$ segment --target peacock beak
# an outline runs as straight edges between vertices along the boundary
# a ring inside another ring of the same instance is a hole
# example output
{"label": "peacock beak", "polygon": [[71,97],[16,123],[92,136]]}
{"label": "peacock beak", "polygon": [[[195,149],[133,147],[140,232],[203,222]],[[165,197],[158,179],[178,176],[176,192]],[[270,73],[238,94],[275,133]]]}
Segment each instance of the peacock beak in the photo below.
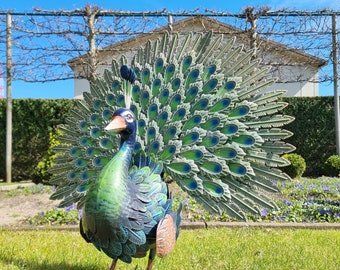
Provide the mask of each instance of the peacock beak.
{"label": "peacock beak", "polygon": [[123,117],[119,116],[113,116],[113,117],[109,124],[105,127],[105,131],[110,132],[117,133],[127,128],[126,123]]}

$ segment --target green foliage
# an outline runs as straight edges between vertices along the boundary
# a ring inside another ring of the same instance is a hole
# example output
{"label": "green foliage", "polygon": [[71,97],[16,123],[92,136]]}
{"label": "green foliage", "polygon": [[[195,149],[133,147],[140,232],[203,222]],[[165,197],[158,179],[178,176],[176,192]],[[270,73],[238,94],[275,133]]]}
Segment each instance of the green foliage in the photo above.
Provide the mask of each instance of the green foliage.
{"label": "green foliage", "polygon": [[[30,99],[13,99],[13,130],[12,134],[13,148],[12,173],[13,181],[27,180],[33,178],[35,173],[35,169],[40,160],[45,156],[49,146],[49,134],[60,124],[64,123],[70,109],[73,105],[75,101],[66,99],[56,100]],[[6,100],[0,100],[0,178],[5,179],[6,165],[6,104]],[[37,183],[43,179],[36,179]]]}
{"label": "green foliage", "polygon": [[47,193],[51,192],[53,188],[51,187],[53,186],[48,186],[40,184],[29,187],[27,187],[14,189],[9,191],[6,191],[6,196],[8,197],[12,197],[20,195],[24,195],[26,196],[34,194]]}
{"label": "green foliage", "polygon": [[326,175],[333,176],[339,176],[340,172],[340,156],[338,155],[331,155],[325,162],[326,170]]}
{"label": "green foliage", "polygon": [[316,177],[323,175],[325,175],[324,164],[328,157],[336,153],[335,129],[334,108],[334,98],[330,96],[328,97],[288,97],[282,99],[290,104],[283,110],[284,114],[290,115],[295,117],[295,120],[284,128],[294,133],[294,135],[286,140],[289,144],[290,143],[296,147],[296,153],[300,155],[304,158],[307,165],[304,175]]}
{"label": "green foliage", "polygon": [[36,215],[33,217],[28,219],[28,222],[32,225],[63,225],[68,224],[66,225],[78,224],[79,222],[79,214],[77,209],[74,206],[63,209],[54,208]]}
{"label": "green foliage", "polygon": [[298,178],[302,176],[306,169],[306,163],[303,157],[302,157],[298,154],[292,153],[294,154],[284,154],[282,157],[286,159],[290,162],[290,165],[289,165],[285,167],[281,168],[281,170],[288,174],[291,178]]}
{"label": "green foliage", "polygon": [[45,183],[49,183],[48,182],[52,176],[52,174],[48,172],[48,169],[53,165],[53,161],[57,154],[53,151],[53,147],[59,145],[60,143],[57,139],[57,137],[62,133],[57,129],[54,131],[49,133],[49,147],[47,151],[45,156],[40,160],[35,169],[34,176],[33,180],[37,181],[41,181]]}

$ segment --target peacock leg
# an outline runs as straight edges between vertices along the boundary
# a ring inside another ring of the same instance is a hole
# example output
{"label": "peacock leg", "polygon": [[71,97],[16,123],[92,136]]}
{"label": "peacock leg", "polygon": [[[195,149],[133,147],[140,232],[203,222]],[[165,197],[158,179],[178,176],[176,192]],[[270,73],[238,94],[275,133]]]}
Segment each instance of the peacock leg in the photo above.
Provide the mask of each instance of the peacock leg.
{"label": "peacock leg", "polygon": [[150,249],[149,256],[149,258],[147,268],[146,270],[152,270],[153,264],[154,259],[156,254],[156,249]]}
{"label": "peacock leg", "polygon": [[117,259],[113,259],[111,266],[109,270],[114,270],[117,262]]}

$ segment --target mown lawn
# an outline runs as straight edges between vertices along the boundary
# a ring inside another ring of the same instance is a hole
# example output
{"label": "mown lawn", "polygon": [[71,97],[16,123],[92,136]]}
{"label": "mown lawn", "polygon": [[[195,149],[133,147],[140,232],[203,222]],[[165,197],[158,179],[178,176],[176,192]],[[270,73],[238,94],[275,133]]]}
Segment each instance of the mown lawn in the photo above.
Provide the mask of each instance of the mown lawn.
{"label": "mown lawn", "polygon": [[[212,228],[196,230],[182,230],[174,252],[168,257],[164,259],[157,258],[154,266],[155,270],[181,269],[185,270],[198,269],[215,269],[256,270],[276,269],[299,270],[304,269],[313,270],[340,269],[340,231],[332,230],[280,229],[240,228],[236,229],[228,228]],[[73,270],[108,269],[110,265],[111,260],[82,239],[78,232],[58,231],[24,231],[0,230],[0,269],[7,270],[22,269],[37,270],[41,269],[48,270],[54,270],[69,269]],[[147,259],[136,259],[129,265],[119,262],[117,269],[121,270],[134,269],[145,269]]]}

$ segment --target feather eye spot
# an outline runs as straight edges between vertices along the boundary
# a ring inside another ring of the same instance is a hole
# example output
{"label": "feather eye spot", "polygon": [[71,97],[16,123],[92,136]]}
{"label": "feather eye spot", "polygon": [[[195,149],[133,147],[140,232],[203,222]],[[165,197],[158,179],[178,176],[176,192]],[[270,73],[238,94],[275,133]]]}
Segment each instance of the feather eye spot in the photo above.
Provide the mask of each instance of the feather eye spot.
{"label": "feather eye spot", "polygon": [[68,179],[72,181],[76,178],[77,174],[76,173],[72,171],[72,173],[71,171],[68,175]]}
{"label": "feather eye spot", "polygon": [[111,106],[115,105],[115,98],[113,94],[108,94],[105,98],[106,103]]}
{"label": "feather eye spot", "polygon": [[141,118],[138,122],[138,127],[140,128],[144,128],[146,125],[145,121],[142,119]]}
{"label": "feather eye spot", "polygon": [[142,76],[145,76],[143,77],[148,76],[150,75],[150,71],[148,69],[144,68],[142,71]]}
{"label": "feather eye spot", "polygon": [[103,105],[103,102],[100,100],[96,100],[92,103],[94,104],[92,105],[95,110],[99,110]]}
{"label": "feather eye spot", "polygon": [[115,80],[112,82],[112,89],[116,90],[119,86],[120,85],[119,81]]}
{"label": "feather eye spot", "polygon": [[174,127],[170,127],[167,132],[168,132],[171,137],[174,137],[172,136],[176,135],[177,130],[176,127],[172,126]]}
{"label": "feather eye spot", "polygon": [[173,73],[175,70],[175,65],[173,64],[171,64],[167,67],[166,72],[171,73]]}
{"label": "feather eye spot", "polygon": [[169,96],[169,90],[167,89],[163,89],[165,90],[162,90],[160,94],[159,99],[162,105],[163,104],[167,101],[167,100]]}
{"label": "feather eye spot", "polygon": [[244,166],[240,166],[237,171],[238,173],[239,174],[244,175],[246,172],[246,168]]}
{"label": "feather eye spot", "polygon": [[148,99],[149,97],[149,92],[145,91],[142,93],[142,99]]}
{"label": "feather eye spot", "polygon": [[149,107],[149,111],[152,112],[157,112],[158,106],[156,104],[153,104]]}
{"label": "feather eye spot", "polygon": [[250,137],[246,138],[244,142],[246,145],[250,145],[254,144],[254,138]]}
{"label": "feather eye spot", "polygon": [[141,150],[141,144],[137,142],[136,142],[134,147],[134,151],[137,152]]}
{"label": "feather eye spot", "polygon": [[169,146],[168,150],[170,154],[174,154],[176,151],[176,147],[174,145],[170,145],[172,146]]}
{"label": "feather eye spot", "polygon": [[75,166],[78,167],[83,167],[87,165],[88,161],[81,158],[77,159],[75,162]]}
{"label": "feather eye spot", "polygon": [[247,171],[247,169],[244,165],[237,163],[232,163],[228,164],[230,170],[232,174],[236,175],[237,176],[242,176],[246,175]]}
{"label": "feather eye spot", "polygon": [[192,87],[189,89],[189,93],[187,93],[191,96],[196,96],[198,92],[198,87]]}
{"label": "feather eye spot", "polygon": [[132,92],[134,95],[139,94],[140,90],[139,86],[135,85],[134,85],[132,89]]}
{"label": "feather eye spot", "polygon": [[239,129],[237,125],[235,124],[227,124],[226,126],[221,129],[221,132],[226,135],[230,136],[238,132],[238,128]]}
{"label": "feather eye spot", "polygon": [[157,151],[158,151],[160,147],[160,143],[156,141],[157,142],[152,143],[152,150]]}
{"label": "feather eye spot", "polygon": [[185,173],[189,173],[191,170],[191,166],[188,164],[184,164],[183,167],[183,172]]}
{"label": "feather eye spot", "polygon": [[215,173],[220,173],[222,170],[222,166],[220,164],[216,164],[212,166],[212,171]]}
{"label": "feather eye spot", "polygon": [[158,87],[162,84],[161,83],[160,79],[155,79],[153,82],[153,87]]}
{"label": "feather eye spot", "polygon": [[156,63],[156,67],[158,68],[162,68],[164,64],[164,62],[162,58],[158,58],[160,59],[157,59]]}
{"label": "feather eye spot", "polygon": [[160,114],[160,119],[164,121],[168,119],[168,113],[165,111]]}
{"label": "feather eye spot", "polygon": [[215,136],[211,138],[211,143],[214,145],[218,144],[219,140],[219,138]]}
{"label": "feather eye spot", "polygon": [[196,80],[199,76],[199,70],[197,69],[195,69],[191,71],[190,76],[193,80]]}
{"label": "feather eye spot", "polygon": [[178,78],[174,78],[176,79],[172,80],[172,84],[171,82],[173,90],[177,90],[181,85],[181,80]]}
{"label": "feather eye spot", "polygon": [[181,119],[186,115],[186,111],[185,108],[182,108],[177,111],[177,116]]}
{"label": "feather eye spot", "polygon": [[210,75],[211,74],[215,73],[216,69],[216,65],[212,65],[208,67],[208,71]]}
{"label": "feather eye spot", "polygon": [[201,101],[203,102],[201,103],[203,108],[206,108],[207,107],[209,103],[208,100],[205,99]]}
{"label": "feather eye spot", "polygon": [[81,121],[79,124],[79,129],[82,131],[86,131],[87,130],[89,126],[87,122],[85,121]]}
{"label": "feather eye spot", "polygon": [[102,113],[102,116],[104,120],[109,121],[111,119],[112,113],[109,109],[104,109]]}
{"label": "feather eye spot", "polygon": [[209,81],[209,86],[211,89],[215,88],[218,82],[217,79],[214,79]]}
{"label": "feather eye spot", "polygon": [[199,115],[197,115],[193,117],[193,120],[196,125],[200,124],[200,123],[202,119],[203,118]]}
{"label": "feather eye spot", "polygon": [[243,106],[239,108],[239,113],[240,115],[244,115],[248,113],[249,109],[246,107]]}
{"label": "feather eye spot", "polygon": [[183,64],[187,66],[191,65],[192,61],[192,57],[191,56],[187,56],[183,61]]}
{"label": "feather eye spot", "polygon": [[155,128],[152,127],[148,129],[148,136],[152,136],[151,137],[155,135],[156,133],[156,132]]}
{"label": "feather eye spot", "polygon": [[220,185],[216,183],[209,181],[204,181],[203,184],[204,190],[210,194],[216,197],[218,196],[222,196],[224,193],[224,188]]}
{"label": "feather eye spot", "polygon": [[193,141],[197,141],[199,138],[199,134],[196,132],[195,132],[191,134],[191,140]]}
{"label": "feather eye spot", "polygon": [[236,86],[236,82],[234,81],[228,81],[227,83],[226,81],[225,88],[224,86],[225,90],[230,91],[234,90]]}
{"label": "feather eye spot", "polygon": [[181,96],[182,95],[178,94],[173,97],[173,101],[176,103],[180,103],[181,101]]}
{"label": "feather eye spot", "polygon": [[194,179],[190,179],[184,178],[186,179],[182,179],[181,181],[187,189],[193,191],[197,189],[198,188],[198,184],[196,180]]}

